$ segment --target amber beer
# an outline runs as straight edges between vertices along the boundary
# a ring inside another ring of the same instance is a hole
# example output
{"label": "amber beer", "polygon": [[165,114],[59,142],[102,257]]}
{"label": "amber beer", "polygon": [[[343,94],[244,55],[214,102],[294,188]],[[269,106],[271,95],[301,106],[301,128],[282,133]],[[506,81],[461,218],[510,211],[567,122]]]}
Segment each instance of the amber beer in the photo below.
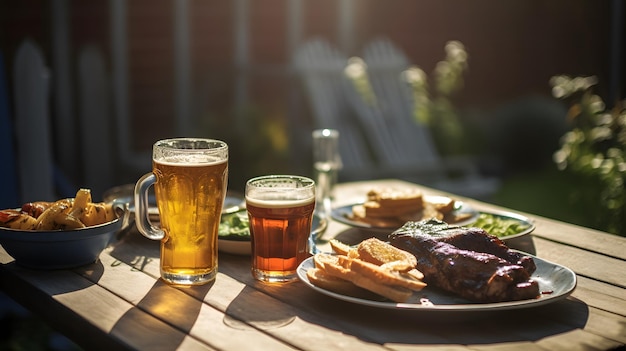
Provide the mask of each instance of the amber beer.
{"label": "amber beer", "polygon": [[155,185],[155,193],[160,217],[161,229],[165,232],[165,236],[161,243],[161,268],[163,276],[210,275],[217,269],[217,235],[212,234],[218,232],[223,201],[226,190],[227,163],[223,161],[215,163],[210,160],[195,160],[200,163],[180,163],[164,161],[154,161],[153,168],[157,178]]}
{"label": "amber beer", "polygon": [[[143,234],[153,239],[161,239],[161,276],[165,281],[175,284],[201,284],[213,280],[217,273],[218,262],[217,253],[217,237],[222,208],[227,189],[228,166],[226,149],[219,153],[214,150],[222,145],[226,148],[226,144],[221,142],[190,139],[175,139],[164,145],[156,143],[153,155],[153,169],[152,176],[148,176],[148,186],[153,182],[160,221],[160,229],[141,223],[143,214],[139,209],[146,206],[137,205],[138,227]],[[143,179],[138,182],[137,188],[142,184]],[[146,192],[139,191],[140,197]],[[155,231],[151,237],[150,229]]]}
{"label": "amber beer", "polygon": [[[278,176],[269,176],[256,178],[250,181],[246,188],[246,205],[250,221],[250,227],[252,242],[252,273],[254,277],[262,281],[271,282],[282,282],[291,281],[297,278],[296,271],[299,264],[309,256],[309,236],[311,232],[312,218],[315,205],[315,195],[314,182],[308,178],[291,176],[279,176],[281,177],[294,177],[291,182],[280,182]],[[251,191],[251,187],[257,189]]]}

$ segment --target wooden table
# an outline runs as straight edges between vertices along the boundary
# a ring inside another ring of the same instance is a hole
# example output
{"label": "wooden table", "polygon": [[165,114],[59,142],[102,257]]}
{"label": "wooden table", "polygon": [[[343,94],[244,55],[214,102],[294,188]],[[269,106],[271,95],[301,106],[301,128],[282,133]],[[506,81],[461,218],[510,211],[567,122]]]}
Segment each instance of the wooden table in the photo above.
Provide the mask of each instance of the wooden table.
{"label": "wooden table", "polygon": [[[147,350],[198,349],[221,350],[415,350],[514,350],[570,350],[623,349],[626,342],[626,238],[616,236],[527,214],[537,222],[527,247],[539,257],[570,268],[577,273],[577,288],[568,298],[544,306],[495,312],[430,312],[376,308],[334,299],[311,289],[300,281],[285,285],[266,285],[251,278],[249,257],[220,254],[218,277],[213,284],[198,287],[178,288],[168,286],[159,279],[158,243],[143,238],[136,232],[131,232],[105,250],[98,262],[74,270],[38,271],[25,269],[14,263],[12,258],[0,249],[0,288],[22,305],[41,316],[85,349],[136,349]],[[365,192],[375,185],[416,185],[394,180],[340,184],[335,191],[337,205],[346,204],[364,197]],[[323,239],[339,235],[358,236],[353,228],[331,221]],[[492,205],[464,199],[470,205],[482,210],[503,210]],[[426,193],[437,193],[432,190],[423,188]]]}

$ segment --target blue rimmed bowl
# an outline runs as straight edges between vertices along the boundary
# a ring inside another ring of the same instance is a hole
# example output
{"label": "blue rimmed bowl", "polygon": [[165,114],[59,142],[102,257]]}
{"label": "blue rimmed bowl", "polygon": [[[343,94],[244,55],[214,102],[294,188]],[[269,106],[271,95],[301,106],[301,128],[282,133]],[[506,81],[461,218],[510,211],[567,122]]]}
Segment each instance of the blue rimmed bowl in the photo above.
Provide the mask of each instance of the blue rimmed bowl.
{"label": "blue rimmed bowl", "polygon": [[77,267],[95,262],[101,253],[109,244],[113,240],[115,233],[121,229],[123,222],[123,218],[119,218],[110,222],[95,226],[72,230],[41,231],[21,230],[6,228],[0,228],[0,243],[7,253],[14,258],[18,265],[29,268],[50,270],[55,269],[65,269]]}

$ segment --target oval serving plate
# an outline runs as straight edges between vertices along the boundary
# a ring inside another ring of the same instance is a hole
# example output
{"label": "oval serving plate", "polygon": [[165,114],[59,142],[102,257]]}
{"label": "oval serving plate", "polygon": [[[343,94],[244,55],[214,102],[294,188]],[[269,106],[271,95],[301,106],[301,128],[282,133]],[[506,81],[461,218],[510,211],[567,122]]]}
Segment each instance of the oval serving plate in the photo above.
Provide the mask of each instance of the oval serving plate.
{"label": "oval serving plate", "polygon": [[[218,240],[218,251],[238,255],[251,255],[251,242],[250,240],[249,231],[247,231],[247,236],[240,235],[234,236],[219,235]],[[327,220],[322,218],[316,214],[314,214],[312,224],[310,239],[311,252],[316,252],[315,244],[314,240],[320,236],[325,230],[327,226]],[[224,214],[223,216],[230,215],[247,216],[247,213],[245,209],[241,209],[235,213]]]}
{"label": "oval serving plate", "polygon": [[[397,229],[395,226],[377,226],[357,220],[351,219],[353,206],[363,204],[361,203],[353,203],[355,204],[346,205],[334,208],[331,212],[331,217],[338,222],[359,228],[370,229]],[[449,224],[454,225],[463,226],[475,222],[479,216],[479,212],[470,206],[460,201],[455,201],[455,206],[452,213],[455,215],[469,215],[468,218]],[[424,199],[429,202],[441,202],[440,198],[446,198],[442,196],[425,195]]]}
{"label": "oval serving plate", "polygon": [[576,275],[571,269],[539,258],[531,255],[536,263],[537,269],[530,277],[539,283],[540,297],[533,299],[492,303],[477,303],[468,301],[453,294],[434,287],[427,286],[423,290],[414,293],[412,297],[406,303],[399,303],[388,301],[372,300],[343,295],[315,286],[309,281],[306,273],[308,269],[314,268],[313,256],[307,259],[301,263],[297,270],[298,277],[308,287],[325,295],[341,300],[357,304],[381,308],[399,310],[453,312],[489,311],[519,309],[533,307],[555,302],[565,298],[573,292],[577,283]]}

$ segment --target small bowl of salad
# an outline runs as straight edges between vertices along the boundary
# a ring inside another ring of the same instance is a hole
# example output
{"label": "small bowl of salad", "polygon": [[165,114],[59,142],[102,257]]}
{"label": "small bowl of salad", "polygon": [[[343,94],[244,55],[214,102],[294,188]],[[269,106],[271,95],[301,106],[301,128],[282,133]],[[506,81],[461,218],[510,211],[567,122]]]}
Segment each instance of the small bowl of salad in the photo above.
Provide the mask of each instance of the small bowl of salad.
{"label": "small bowl of salad", "polygon": [[222,215],[218,233],[218,251],[240,255],[249,255],[251,252],[251,240],[249,228],[249,220],[246,209],[244,209],[230,213],[223,213]]}
{"label": "small bowl of salad", "polygon": [[508,245],[515,239],[516,240],[531,233],[536,228],[533,220],[520,214],[506,211],[502,211],[482,212],[481,210],[475,222],[466,225],[472,227],[477,227],[483,229],[490,234],[496,236]]}
{"label": "small bowl of salad", "polygon": [[535,224],[533,220],[527,217],[517,213],[505,211],[493,211],[491,212],[480,212],[475,222],[467,225],[469,227],[477,227],[483,229],[488,233],[496,236],[505,243],[508,247],[528,252],[534,250],[531,243],[524,237],[535,231]]}

